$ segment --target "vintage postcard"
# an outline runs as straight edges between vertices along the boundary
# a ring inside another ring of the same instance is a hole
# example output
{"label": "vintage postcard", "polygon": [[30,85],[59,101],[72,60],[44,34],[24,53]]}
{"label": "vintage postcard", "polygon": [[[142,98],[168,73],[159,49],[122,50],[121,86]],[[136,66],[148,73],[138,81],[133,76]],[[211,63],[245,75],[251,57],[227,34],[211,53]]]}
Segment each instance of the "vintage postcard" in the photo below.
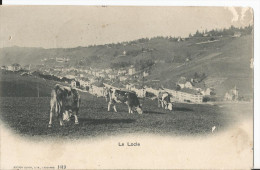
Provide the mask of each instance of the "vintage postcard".
{"label": "vintage postcard", "polygon": [[253,9],[249,7],[192,7],[98,6],[0,6],[0,13],[0,122],[0,169],[149,169],[251,169],[253,165],[253,84],[254,34]]}

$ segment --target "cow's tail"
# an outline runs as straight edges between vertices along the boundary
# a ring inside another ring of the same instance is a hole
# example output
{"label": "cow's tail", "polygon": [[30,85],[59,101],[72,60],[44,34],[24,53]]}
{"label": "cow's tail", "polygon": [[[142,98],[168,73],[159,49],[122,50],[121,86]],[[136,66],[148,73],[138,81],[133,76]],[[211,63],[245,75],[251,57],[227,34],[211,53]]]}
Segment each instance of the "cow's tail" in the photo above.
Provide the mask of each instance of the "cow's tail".
{"label": "cow's tail", "polygon": [[76,115],[79,115],[79,110],[81,103],[81,98],[79,94],[78,93],[77,100],[77,104],[76,108],[77,106],[76,111]]}
{"label": "cow's tail", "polygon": [[78,97],[77,108],[79,108],[80,107],[81,99],[80,95],[78,95]]}
{"label": "cow's tail", "polygon": [[161,92],[159,92],[157,96],[158,106],[159,108],[161,106],[161,102],[160,95],[161,97]]}

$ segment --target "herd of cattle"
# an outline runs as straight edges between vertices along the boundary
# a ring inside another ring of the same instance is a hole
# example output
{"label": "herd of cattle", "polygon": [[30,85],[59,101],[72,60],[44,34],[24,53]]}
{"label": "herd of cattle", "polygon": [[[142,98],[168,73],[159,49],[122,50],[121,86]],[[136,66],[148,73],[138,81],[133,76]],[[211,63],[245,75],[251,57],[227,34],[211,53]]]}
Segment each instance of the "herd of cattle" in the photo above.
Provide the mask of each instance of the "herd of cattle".
{"label": "herd of cattle", "polygon": [[[50,118],[48,127],[52,127],[52,123],[53,115],[57,117],[61,126],[63,126],[63,121],[69,121],[71,116],[75,116],[75,124],[78,124],[78,116],[80,105],[81,99],[79,94],[77,90],[73,88],[65,86],[58,84],[56,84],[54,88],[51,92],[50,109]],[[113,106],[114,111],[117,112],[116,105],[118,103],[125,103],[128,107],[128,113],[132,113],[135,111],[140,114],[144,113],[143,112],[142,107],[137,96],[135,92],[127,91],[116,89],[110,88],[106,88],[105,93],[105,97],[108,104],[108,112]],[[170,100],[170,94],[166,92],[160,92],[157,97],[158,99],[158,107],[163,107],[161,108],[172,110],[172,104]]]}

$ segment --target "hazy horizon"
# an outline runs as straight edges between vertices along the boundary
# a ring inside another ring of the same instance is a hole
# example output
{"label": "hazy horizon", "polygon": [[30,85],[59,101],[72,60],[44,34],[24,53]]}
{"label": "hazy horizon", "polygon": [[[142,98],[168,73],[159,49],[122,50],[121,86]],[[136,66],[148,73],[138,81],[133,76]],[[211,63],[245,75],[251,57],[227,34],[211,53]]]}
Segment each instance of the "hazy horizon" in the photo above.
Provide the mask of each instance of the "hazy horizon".
{"label": "hazy horizon", "polygon": [[236,27],[244,27],[249,25],[253,25],[253,12],[251,8],[245,7],[154,7],[119,7],[111,6],[107,7],[87,6],[8,6],[8,8],[2,6],[0,9],[0,18],[1,22],[0,33],[0,48],[17,46],[20,47],[33,47],[49,49],[52,48],[67,48],[86,47],[90,45],[100,45],[130,41],[142,38],[151,38],[159,36],[168,37],[166,36],[176,37],[180,36],[185,37],[197,31],[228,28],[232,25]]}

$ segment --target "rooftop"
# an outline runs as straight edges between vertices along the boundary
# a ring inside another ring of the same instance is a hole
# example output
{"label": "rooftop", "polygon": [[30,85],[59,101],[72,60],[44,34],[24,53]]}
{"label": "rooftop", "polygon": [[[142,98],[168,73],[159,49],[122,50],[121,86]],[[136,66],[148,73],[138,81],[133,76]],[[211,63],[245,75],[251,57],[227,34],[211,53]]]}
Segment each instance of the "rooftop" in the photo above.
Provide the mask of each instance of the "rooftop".
{"label": "rooftop", "polygon": [[200,95],[202,93],[200,93],[195,90],[187,88],[184,88],[179,91],[183,92],[196,95]]}

